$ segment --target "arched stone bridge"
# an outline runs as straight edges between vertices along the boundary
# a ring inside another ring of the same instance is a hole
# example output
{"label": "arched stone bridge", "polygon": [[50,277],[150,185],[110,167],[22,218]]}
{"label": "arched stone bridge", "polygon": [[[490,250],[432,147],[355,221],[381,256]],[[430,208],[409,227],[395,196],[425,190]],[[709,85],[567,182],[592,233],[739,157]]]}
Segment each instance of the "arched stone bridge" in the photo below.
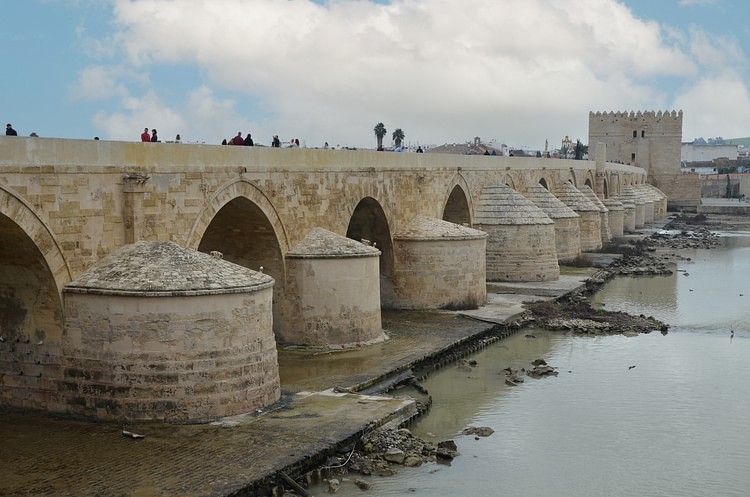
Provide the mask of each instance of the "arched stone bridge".
{"label": "arched stone bridge", "polygon": [[27,311],[47,327],[60,320],[61,289],[91,264],[122,246],[140,240],[172,241],[188,249],[223,252],[224,258],[255,270],[261,267],[279,282],[284,272],[284,255],[312,229],[320,226],[338,234],[375,241],[382,252],[383,265],[388,266],[393,233],[418,213],[471,227],[477,198],[485,184],[506,184],[523,193],[527,185],[542,184],[554,193],[556,185],[569,181],[578,187],[588,183],[602,198],[619,194],[622,185],[643,183],[646,173],[638,167],[607,163],[598,183],[594,161],[558,160],[539,158],[468,156],[440,154],[406,154],[359,151],[143,143],[0,137],[0,267],[3,272],[0,329],[14,329],[12,309],[21,302],[35,302]]}
{"label": "arched stone bridge", "polygon": [[[188,249],[222,252],[224,259],[274,277],[273,312],[276,323],[284,290],[287,254],[312,230],[319,227],[355,240],[370,239],[380,251],[381,299],[384,308],[392,302],[387,279],[394,264],[393,236],[418,215],[473,227],[479,195],[486,185],[507,185],[520,192],[540,184],[555,194],[559,184],[588,185],[602,198],[620,194],[622,187],[645,182],[645,170],[620,164],[586,161],[535,158],[398,153],[367,151],[297,149],[8,137],[0,137],[0,337],[20,343],[0,358],[2,370],[8,370],[24,344],[58,344],[64,334],[64,288],[94,263],[123,246],[140,241],[169,241]],[[0,388],[0,401],[11,390],[17,397],[21,381],[5,375]],[[32,405],[44,405],[37,395]],[[23,405],[24,400],[15,399],[12,404]]]}

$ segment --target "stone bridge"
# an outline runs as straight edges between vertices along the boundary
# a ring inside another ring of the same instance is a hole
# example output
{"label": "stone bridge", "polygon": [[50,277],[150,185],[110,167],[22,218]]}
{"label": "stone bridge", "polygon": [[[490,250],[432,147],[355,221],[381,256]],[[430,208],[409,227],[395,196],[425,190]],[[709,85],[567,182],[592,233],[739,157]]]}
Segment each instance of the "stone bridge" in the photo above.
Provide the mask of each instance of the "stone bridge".
{"label": "stone bridge", "polygon": [[[171,242],[187,253],[206,253],[273,278],[272,303],[273,330],[278,341],[298,342],[285,327],[314,305],[290,304],[289,287],[298,292],[319,291],[321,300],[327,298],[319,285],[334,285],[345,276],[363,274],[339,289],[335,301],[351,297],[348,309],[380,320],[380,308],[459,307],[450,302],[405,300],[399,292],[405,287],[425,284],[425,273],[433,268],[440,278],[447,279],[445,249],[439,258],[420,250],[395,249],[399,239],[410,240],[414,219],[437,220],[422,226],[418,240],[439,240],[448,222],[463,228],[453,239],[481,241],[476,257],[465,264],[482,264],[474,271],[484,286],[484,234],[471,228],[484,229],[483,197],[487,187],[509,187],[510,192],[524,194],[541,185],[554,194],[568,186],[593,189],[601,200],[622,196],[627,186],[644,184],[646,175],[642,168],[599,161],[558,160],[541,158],[398,153],[368,151],[301,149],[0,137],[0,337],[0,402],[17,406],[56,410],[107,418],[111,405],[101,401],[103,384],[84,383],[99,374],[98,366],[82,366],[80,356],[66,366],[65,339],[83,326],[111,336],[116,327],[107,315],[96,316],[97,304],[87,308],[88,318],[66,307],[66,301],[91,290],[92,275],[85,273],[106,257],[137,242]],[[311,291],[290,269],[310,273],[309,260],[351,259],[349,265],[317,271],[333,271]],[[175,416],[171,419],[206,419],[237,411],[231,409]],[[374,284],[359,264],[374,255],[376,278]],[[366,302],[372,289],[380,295],[358,312],[356,301]],[[128,275],[121,275],[123,283],[144,290],[143,281],[127,282]],[[468,305],[482,305],[483,294],[479,292]],[[92,354],[79,336],[77,350]],[[50,395],[65,389],[76,391],[76,395]],[[84,324],[85,319],[100,319],[107,322]],[[97,401],[87,404],[92,387]],[[349,342],[367,343],[368,336]],[[78,411],[69,407],[77,402],[83,407]],[[134,334],[132,321],[124,327]],[[108,399],[118,395],[107,389]],[[519,236],[517,244],[530,243]],[[88,283],[75,283],[82,276]]]}

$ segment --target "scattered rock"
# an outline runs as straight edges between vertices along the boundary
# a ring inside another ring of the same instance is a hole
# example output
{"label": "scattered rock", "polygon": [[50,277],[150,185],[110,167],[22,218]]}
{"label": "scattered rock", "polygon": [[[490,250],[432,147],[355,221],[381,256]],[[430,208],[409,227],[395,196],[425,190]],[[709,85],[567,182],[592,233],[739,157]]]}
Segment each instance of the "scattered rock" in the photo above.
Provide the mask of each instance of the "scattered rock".
{"label": "scattered rock", "polygon": [[480,437],[487,437],[493,434],[494,430],[489,427],[467,427],[461,432],[465,435],[476,435]]}
{"label": "scattered rock", "polygon": [[362,490],[368,490],[372,487],[371,483],[365,480],[361,479],[355,479],[354,482],[356,486]]}
{"label": "scattered rock", "polygon": [[333,493],[331,494],[338,492],[338,491],[340,487],[340,481],[337,479],[333,478],[328,480],[328,493]]}
{"label": "scattered rock", "polygon": [[398,464],[402,464],[406,456],[403,450],[393,447],[387,450],[383,457],[386,461]]}

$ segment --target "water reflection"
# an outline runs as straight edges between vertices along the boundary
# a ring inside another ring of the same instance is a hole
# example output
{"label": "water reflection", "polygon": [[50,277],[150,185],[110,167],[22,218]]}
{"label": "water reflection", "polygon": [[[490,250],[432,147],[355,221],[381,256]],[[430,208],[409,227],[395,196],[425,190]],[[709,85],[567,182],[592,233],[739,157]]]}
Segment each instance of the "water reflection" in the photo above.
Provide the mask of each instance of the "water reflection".
{"label": "water reflection", "polygon": [[673,328],[699,329],[709,331],[727,331],[731,329],[750,332],[750,241],[750,237],[745,234],[735,234],[722,238],[722,246],[711,249],[694,249],[680,251],[680,255],[689,260],[681,260],[677,263],[675,275],[645,278],[629,277],[618,278],[608,283],[591,301],[596,305],[603,305],[610,310],[619,310],[637,314],[645,312],[671,324]]}

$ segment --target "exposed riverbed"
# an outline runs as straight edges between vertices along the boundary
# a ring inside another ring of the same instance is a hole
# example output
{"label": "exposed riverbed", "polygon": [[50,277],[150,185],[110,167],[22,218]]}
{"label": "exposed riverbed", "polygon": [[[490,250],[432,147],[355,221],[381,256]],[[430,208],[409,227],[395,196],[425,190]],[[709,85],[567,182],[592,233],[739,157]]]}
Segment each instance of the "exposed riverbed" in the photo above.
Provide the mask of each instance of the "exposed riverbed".
{"label": "exposed riverbed", "polygon": [[[596,307],[655,317],[672,325],[667,335],[656,332],[634,336],[587,336],[527,329],[472,356],[477,366],[455,365],[430,375],[423,384],[434,400],[430,412],[411,428],[416,435],[435,442],[449,438],[455,439],[460,455],[449,465],[432,463],[416,468],[399,467],[396,476],[367,479],[374,485],[365,493],[375,496],[414,494],[437,496],[473,495],[574,496],[703,496],[708,495],[745,496],[750,486],[750,433],[743,426],[750,404],[750,235],[734,234],[724,237],[719,248],[680,250],[672,275],[645,277],[618,277],[608,282],[591,300]],[[529,368],[538,357],[558,370],[558,377],[528,378],[518,386],[507,385],[503,368]],[[461,435],[467,426],[487,426],[496,430],[489,438]],[[363,490],[344,480],[337,495],[362,495]],[[314,487],[313,494],[324,495],[325,486]],[[419,397],[419,392],[405,390],[401,392]]]}

